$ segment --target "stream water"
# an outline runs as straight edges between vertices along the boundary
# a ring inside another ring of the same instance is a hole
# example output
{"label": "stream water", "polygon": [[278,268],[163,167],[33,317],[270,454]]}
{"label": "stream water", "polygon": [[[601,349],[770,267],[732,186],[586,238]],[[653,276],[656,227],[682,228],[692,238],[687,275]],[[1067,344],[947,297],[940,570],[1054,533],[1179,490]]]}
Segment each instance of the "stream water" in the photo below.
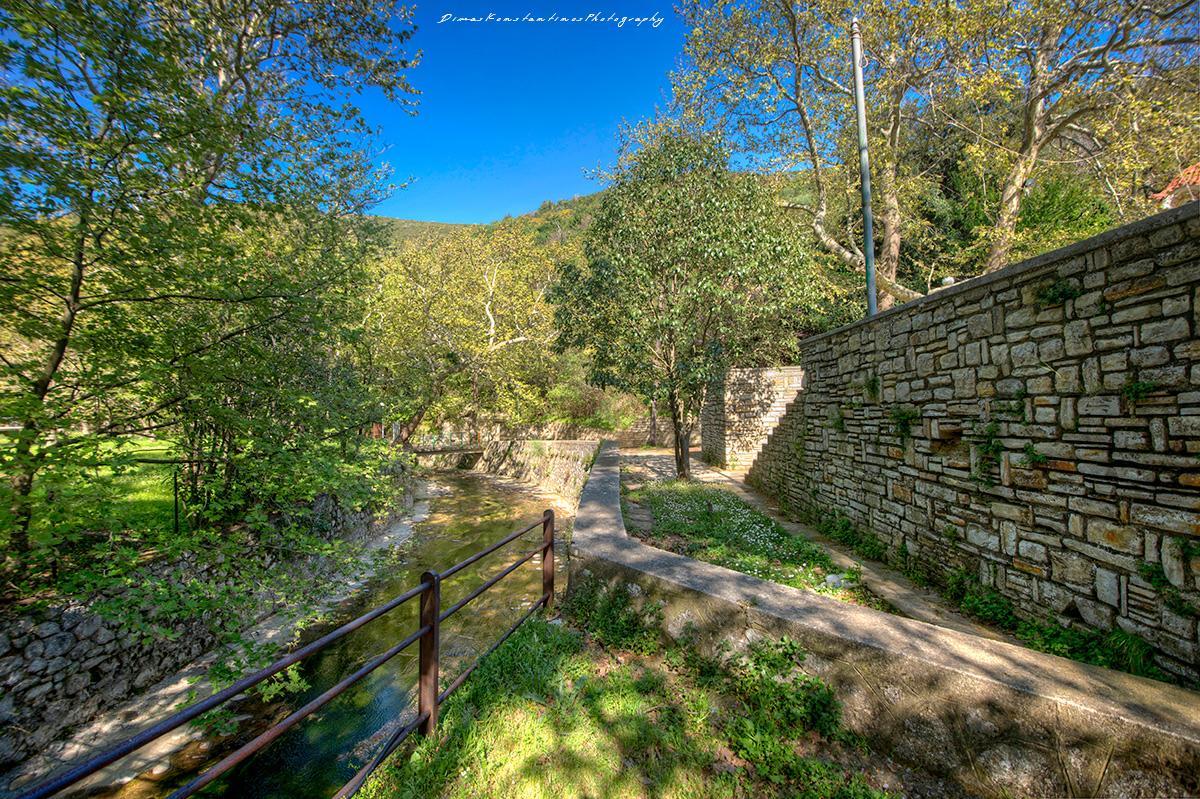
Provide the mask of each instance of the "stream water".
{"label": "stream water", "polygon": [[[266,749],[240,765],[200,794],[248,799],[321,799],[332,795],[367,760],[395,728],[413,717],[418,648],[415,644],[279,738]],[[549,500],[531,487],[474,473],[452,472],[437,474],[434,483],[442,489],[431,500],[429,517],[416,525],[411,538],[364,589],[338,609],[326,625],[306,632],[305,639],[313,638],[417,585],[424,570],[443,570],[540,517]],[[194,778],[198,772],[340,680],[362,664],[415,630],[418,603],[415,598],[303,661],[302,674],[310,688],[274,704],[248,703],[237,710],[254,718],[243,723],[236,736],[217,745],[176,757],[171,771],[157,778],[146,775],[107,795],[124,799],[161,797]],[[486,650],[541,591],[540,558],[534,558],[445,622],[441,629],[442,679],[454,677],[475,655]],[[541,527],[449,578],[442,586],[442,608],[447,607],[541,542]]]}

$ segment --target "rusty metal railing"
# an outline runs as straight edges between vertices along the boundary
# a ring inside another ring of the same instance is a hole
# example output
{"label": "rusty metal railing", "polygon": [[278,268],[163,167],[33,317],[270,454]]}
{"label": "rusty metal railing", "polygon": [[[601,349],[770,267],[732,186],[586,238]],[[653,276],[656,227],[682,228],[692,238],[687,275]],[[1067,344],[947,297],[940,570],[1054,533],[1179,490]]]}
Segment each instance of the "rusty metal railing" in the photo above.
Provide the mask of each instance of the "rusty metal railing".
{"label": "rusty metal railing", "polygon": [[[415,731],[427,736],[436,729],[439,707],[467,678],[485,657],[491,654],[539,608],[552,606],[554,590],[554,512],[546,509],[542,518],[441,572],[426,571],[417,586],[274,662],[269,666],[188,707],[60,775],[19,795],[18,799],[45,799],[83,780],[138,749],[189,722],[412,599],[419,598],[419,626],[410,635],[364,663],[357,670],[233,752],[170,795],[169,799],[181,799],[191,796],[280,737],[284,733],[416,642],[419,647],[418,707],[416,717],[393,733],[367,764],[365,764],[333,797],[343,799],[354,795],[370,775]],[[464,607],[539,553],[542,557],[542,593],[525,614],[439,694],[440,625]],[[535,529],[540,524],[542,528],[542,542],[447,609],[441,610],[441,582]]]}

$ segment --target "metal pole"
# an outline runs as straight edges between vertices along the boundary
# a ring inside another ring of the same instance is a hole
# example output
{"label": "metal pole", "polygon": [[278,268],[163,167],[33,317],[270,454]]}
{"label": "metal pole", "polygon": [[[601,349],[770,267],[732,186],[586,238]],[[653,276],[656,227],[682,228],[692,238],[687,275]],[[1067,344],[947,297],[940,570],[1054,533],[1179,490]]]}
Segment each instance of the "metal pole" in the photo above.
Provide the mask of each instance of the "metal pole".
{"label": "metal pole", "polygon": [[419,640],[418,714],[426,716],[420,728],[420,735],[429,736],[435,731],[438,719],[439,652],[440,646],[439,618],[440,614],[440,577],[436,572],[426,571],[421,578],[422,583],[429,582],[429,587],[420,595],[420,627],[429,627]]}
{"label": "metal pole", "polygon": [[877,295],[874,262],[873,221],[871,208],[870,177],[864,87],[863,87],[861,35],[858,20],[854,17],[851,24],[851,35],[856,115],[860,163],[860,174],[864,227],[864,247],[867,293],[868,316],[877,314]]}
{"label": "metal pole", "polygon": [[543,521],[543,540],[542,561],[543,583],[543,595],[545,599],[545,606],[548,610],[553,604],[554,596],[554,571],[555,567],[554,548],[554,511],[549,509],[544,512]]}

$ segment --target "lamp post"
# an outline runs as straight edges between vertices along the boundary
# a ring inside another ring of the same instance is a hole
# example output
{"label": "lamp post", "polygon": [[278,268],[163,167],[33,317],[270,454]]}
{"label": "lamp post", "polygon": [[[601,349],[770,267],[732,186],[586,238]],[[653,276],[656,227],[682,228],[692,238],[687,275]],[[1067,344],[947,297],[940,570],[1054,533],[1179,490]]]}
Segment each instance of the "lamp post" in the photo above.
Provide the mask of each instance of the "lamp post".
{"label": "lamp post", "polygon": [[868,316],[877,314],[877,293],[875,275],[873,229],[870,190],[870,175],[864,90],[863,85],[861,36],[858,20],[854,17],[851,24],[851,35],[854,81],[855,104],[860,162],[860,179],[863,211],[865,268],[866,274]]}

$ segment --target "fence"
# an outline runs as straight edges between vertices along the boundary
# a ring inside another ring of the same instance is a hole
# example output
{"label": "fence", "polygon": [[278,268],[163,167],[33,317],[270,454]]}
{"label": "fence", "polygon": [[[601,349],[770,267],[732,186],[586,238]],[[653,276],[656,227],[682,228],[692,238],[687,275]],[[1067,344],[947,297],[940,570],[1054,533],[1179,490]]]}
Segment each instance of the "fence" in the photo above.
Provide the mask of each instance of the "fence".
{"label": "fence", "polygon": [[[419,626],[415,631],[244,745],[170,795],[169,799],[182,799],[196,793],[234,767],[266,747],[287,731],[413,644],[419,644],[418,710],[415,718],[392,734],[372,759],[333,796],[337,799],[353,796],[365,781],[415,730],[426,736],[436,729],[439,707],[467,679],[483,658],[490,654],[539,608],[552,606],[554,590],[554,512],[547,509],[540,519],[441,572],[426,571],[417,586],[280,659],[273,664],[192,705],[68,771],[20,795],[19,799],[43,799],[70,787],[129,754],[211,710],[414,598],[419,598]],[[443,690],[439,692],[440,625],[515,570],[541,553],[542,559],[542,594],[522,617]],[[542,542],[447,609],[441,610],[441,582],[535,529],[540,524],[542,528]]]}

